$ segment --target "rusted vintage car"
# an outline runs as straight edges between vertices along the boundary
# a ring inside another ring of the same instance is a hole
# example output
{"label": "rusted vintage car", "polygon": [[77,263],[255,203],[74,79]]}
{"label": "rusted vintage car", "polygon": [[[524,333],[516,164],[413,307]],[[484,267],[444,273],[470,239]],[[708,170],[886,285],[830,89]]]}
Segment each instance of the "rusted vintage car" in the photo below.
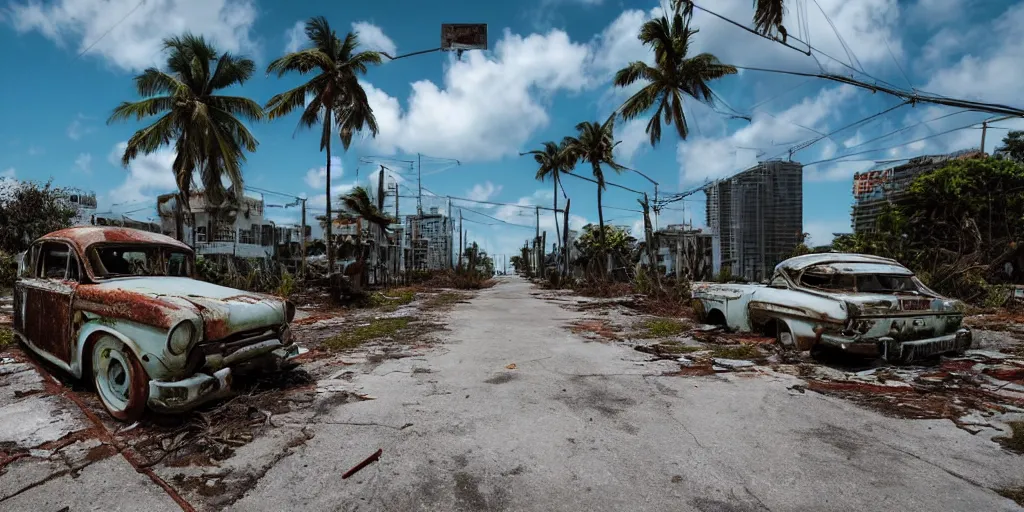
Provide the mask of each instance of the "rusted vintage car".
{"label": "rusted vintage car", "polygon": [[147,407],[160,412],[181,412],[207,401],[230,394],[233,373],[278,369],[292,365],[299,348],[292,341],[289,325],[296,311],[291,303],[282,299],[237,290],[194,279],[194,253],[187,245],[163,235],[119,227],[75,227],[51,233],[36,240],[21,261],[14,297],[14,328],[16,336],[34,353],[78,378],[91,379],[105,408],[116,418],[127,422],[139,418]]}
{"label": "rusted vintage car", "polygon": [[738,331],[758,331],[775,336],[782,345],[810,351],[816,355],[829,350],[869,356],[880,356],[890,361],[904,363],[939,354],[964,351],[972,345],[972,332],[962,325],[962,308],[959,302],[941,296],[928,288],[910,270],[891,259],[858,254],[826,253],[800,256],[788,259],[778,265],[769,284],[730,284],[694,283],[692,295],[699,317],[708,323],[719,324]]}

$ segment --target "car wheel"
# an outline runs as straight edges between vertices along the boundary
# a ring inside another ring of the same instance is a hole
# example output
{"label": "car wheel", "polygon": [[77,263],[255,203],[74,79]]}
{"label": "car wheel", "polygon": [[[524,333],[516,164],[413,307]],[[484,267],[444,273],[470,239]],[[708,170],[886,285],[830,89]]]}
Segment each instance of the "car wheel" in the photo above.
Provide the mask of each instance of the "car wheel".
{"label": "car wheel", "polygon": [[95,343],[92,352],[92,376],[97,393],[106,410],[116,419],[127,422],[136,421],[143,415],[148,400],[149,386],[149,378],[141,364],[132,352],[122,342],[111,336],[104,336]]}
{"label": "car wheel", "polygon": [[777,342],[785,348],[795,348],[795,340],[787,325],[782,321],[777,322],[776,333]]}

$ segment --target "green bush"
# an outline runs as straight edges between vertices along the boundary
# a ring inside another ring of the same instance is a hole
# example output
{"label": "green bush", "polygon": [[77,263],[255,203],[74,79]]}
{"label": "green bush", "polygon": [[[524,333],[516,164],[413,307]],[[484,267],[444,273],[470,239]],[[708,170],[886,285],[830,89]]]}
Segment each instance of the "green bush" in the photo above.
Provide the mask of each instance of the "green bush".
{"label": "green bush", "polygon": [[17,263],[14,255],[12,255],[3,251],[0,251],[0,291],[12,290],[17,276]]}

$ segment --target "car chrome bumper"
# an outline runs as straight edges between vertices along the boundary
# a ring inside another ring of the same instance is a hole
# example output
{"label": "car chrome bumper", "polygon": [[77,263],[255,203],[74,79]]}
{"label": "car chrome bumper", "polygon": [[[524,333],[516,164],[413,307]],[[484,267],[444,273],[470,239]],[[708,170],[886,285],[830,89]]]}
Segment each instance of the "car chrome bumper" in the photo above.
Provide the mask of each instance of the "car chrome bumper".
{"label": "car chrome bumper", "polygon": [[908,362],[946,353],[959,352],[970,348],[973,340],[972,332],[968,329],[962,328],[955,333],[921,340],[901,341],[888,337],[883,337],[868,341],[834,335],[822,334],[820,342],[825,345],[852,354],[867,356],[879,356],[889,361],[896,362]]}
{"label": "car chrome bumper", "polygon": [[[193,408],[206,402],[232,395],[233,366],[227,366],[211,373],[198,373],[185,379],[173,381],[150,380],[148,404],[151,409],[160,412],[179,412]],[[299,347],[294,344],[282,346],[279,340],[271,340],[273,344],[264,342],[245,352],[245,358],[231,358],[239,353],[237,351],[223,360],[228,364],[236,363],[240,366],[250,362],[254,359],[265,359],[270,361],[262,361],[277,367],[299,355]]]}

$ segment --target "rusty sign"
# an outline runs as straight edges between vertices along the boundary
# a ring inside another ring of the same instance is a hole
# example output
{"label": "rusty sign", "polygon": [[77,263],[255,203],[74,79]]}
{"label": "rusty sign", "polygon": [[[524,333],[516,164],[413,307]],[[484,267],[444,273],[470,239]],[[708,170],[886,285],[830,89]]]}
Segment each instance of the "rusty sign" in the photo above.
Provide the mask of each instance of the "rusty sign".
{"label": "rusty sign", "polygon": [[486,50],[488,46],[487,39],[487,24],[442,24],[441,31],[441,50]]}

